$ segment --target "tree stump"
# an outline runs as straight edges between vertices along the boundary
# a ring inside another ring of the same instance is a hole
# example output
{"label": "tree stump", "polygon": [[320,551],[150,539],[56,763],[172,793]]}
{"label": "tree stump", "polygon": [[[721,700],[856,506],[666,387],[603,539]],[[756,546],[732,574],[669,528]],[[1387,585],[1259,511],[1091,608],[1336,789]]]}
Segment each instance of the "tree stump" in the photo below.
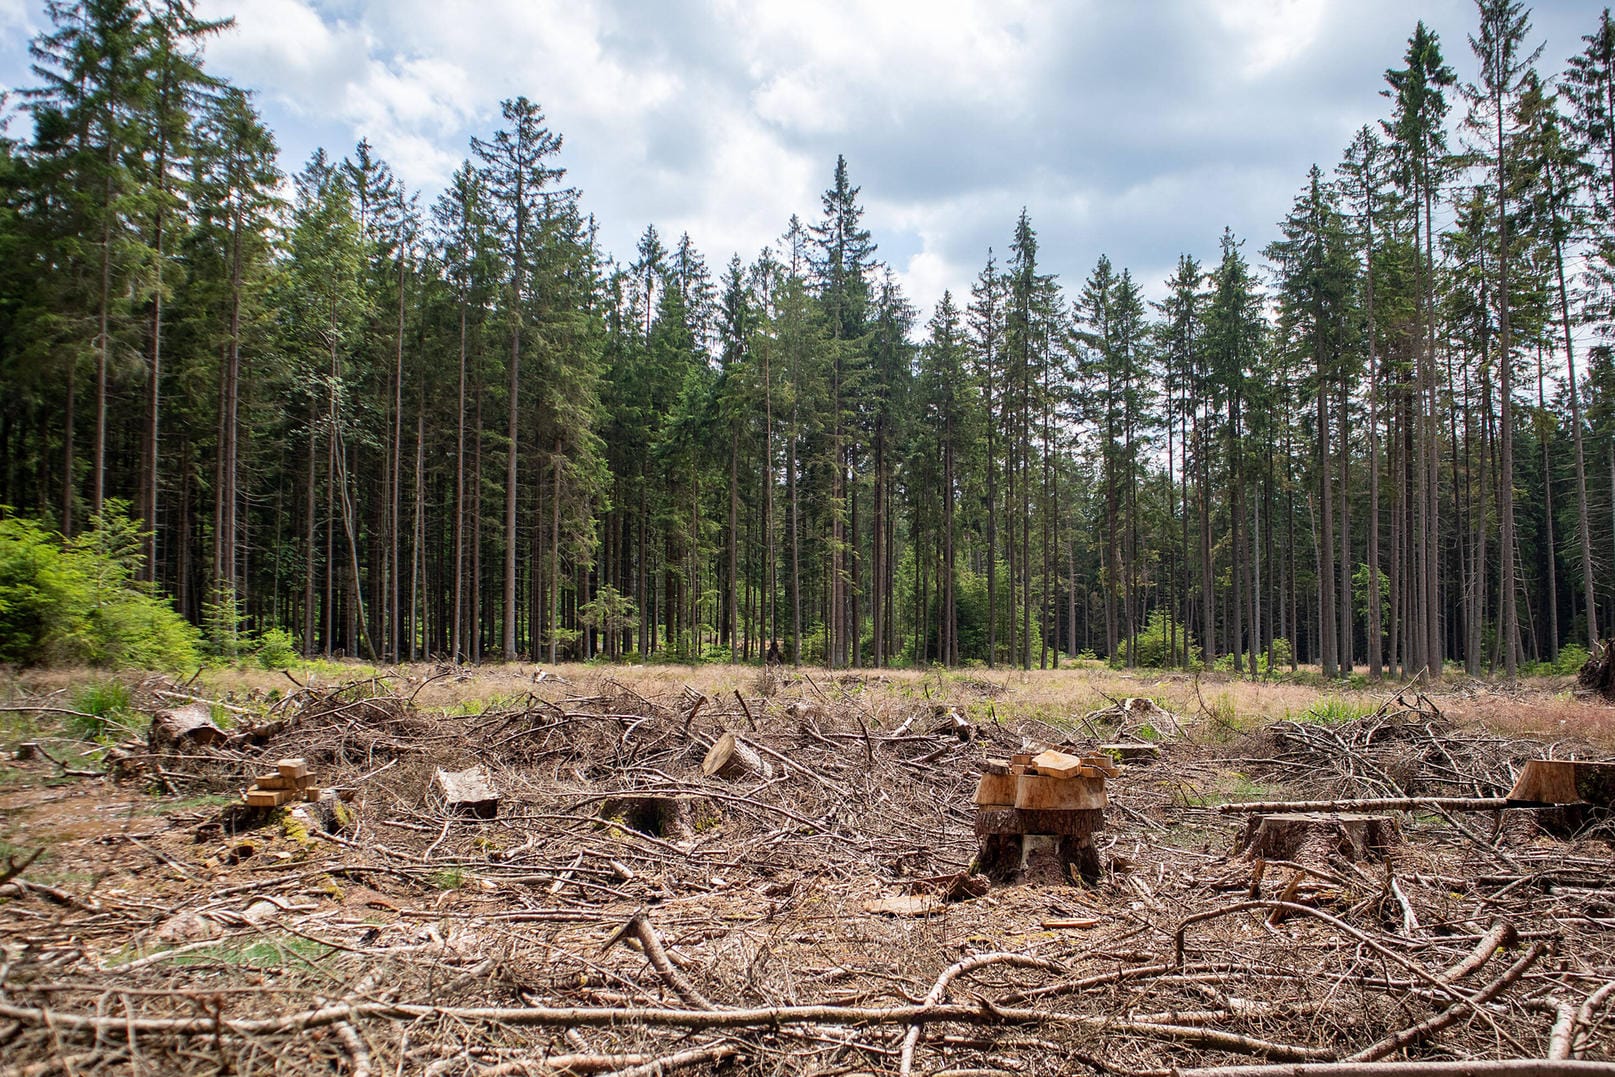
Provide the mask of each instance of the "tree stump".
{"label": "tree stump", "polygon": [[434,784],[444,800],[446,809],[453,813],[470,815],[478,818],[491,819],[497,816],[499,795],[486,771],[479,765],[455,773],[438,768],[434,777]]}
{"label": "tree stump", "polygon": [[213,721],[209,707],[201,703],[193,703],[176,708],[155,712],[148,733],[148,744],[154,750],[213,745],[226,739],[226,734]]}
{"label": "tree stump", "polygon": [[1253,859],[1305,861],[1320,862],[1338,856],[1357,862],[1383,860],[1386,849],[1400,842],[1400,834],[1391,816],[1353,813],[1293,812],[1249,816],[1239,840],[1238,853]]}
{"label": "tree stump", "polygon": [[1603,807],[1615,806],[1615,763],[1572,760],[1538,760],[1527,760],[1508,796],[1509,800],[1537,804],[1591,804]]}
{"label": "tree stump", "polygon": [[1051,810],[980,807],[975,826],[979,846],[977,867],[995,883],[1069,883],[1078,879],[1091,883],[1099,879],[1103,871],[1091,834],[1103,826],[1103,809]]}
{"label": "tree stump", "polygon": [[686,797],[659,795],[644,795],[605,799],[600,803],[599,817],[603,820],[655,838],[671,840],[684,840],[703,830],[721,822],[721,815],[710,799],[703,797]]}
{"label": "tree stump", "polygon": [[1581,687],[1611,702],[1615,702],[1615,638],[1602,643],[1594,642],[1591,654],[1579,673],[1578,682]]}

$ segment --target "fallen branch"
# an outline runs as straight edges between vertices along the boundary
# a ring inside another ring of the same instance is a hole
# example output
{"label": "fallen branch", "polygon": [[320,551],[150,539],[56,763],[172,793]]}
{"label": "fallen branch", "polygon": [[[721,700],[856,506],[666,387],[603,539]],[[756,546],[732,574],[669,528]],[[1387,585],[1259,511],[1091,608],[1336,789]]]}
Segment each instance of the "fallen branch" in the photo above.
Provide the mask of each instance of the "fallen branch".
{"label": "fallen branch", "polygon": [[1519,959],[1499,976],[1482,987],[1473,997],[1461,999],[1431,1017],[1383,1038],[1370,1046],[1348,1057],[1345,1062],[1373,1062],[1396,1052],[1453,1023],[1464,1013],[1495,997],[1516,981],[1548,951],[1546,945],[1539,941],[1533,943]]}
{"label": "fallen branch", "polygon": [[1369,798],[1326,800],[1237,802],[1220,805],[1217,810],[1225,814],[1303,812],[1350,812],[1384,810],[1430,810],[1483,811],[1522,807],[1521,803],[1498,797],[1486,798],[1464,797],[1381,797]]}
{"label": "fallen branch", "polygon": [[708,999],[678,971],[669,958],[646,914],[642,909],[614,932],[601,947],[602,952],[607,951],[618,942],[630,936],[636,938],[653,968],[666,985],[688,1004],[703,1010],[716,1010],[717,1006]]}
{"label": "fallen branch", "polygon": [[217,1016],[150,1018],[101,1016],[0,1003],[0,1016],[26,1025],[107,1035],[252,1036],[293,1033],[366,1018],[406,1021],[437,1019],[527,1027],[673,1027],[691,1029],[750,1028],[821,1024],[882,1025],[949,1022],[967,1024],[1054,1024],[1155,1037],[1223,1051],[1257,1054],[1283,1061],[1323,1060],[1330,1056],[1327,1051],[1209,1029],[1160,1023],[1120,1021],[1101,1016],[991,1006],[984,999],[975,1005],[948,1004],[883,1007],[805,1005],[716,1010],[615,1007],[453,1007],[379,1002],[354,1005],[331,1005],[270,1018],[225,1018]]}
{"label": "fallen branch", "polygon": [[1409,1060],[1390,1062],[1351,1062],[1295,1065],[1256,1065],[1207,1067],[1175,1070],[1176,1077],[1615,1077],[1615,1063],[1540,1059],[1429,1061]]}
{"label": "fallen branch", "polygon": [[[946,995],[948,987],[957,977],[984,967],[997,964],[1004,964],[1025,968],[1035,968],[1051,971],[1058,971],[1060,967],[1049,961],[1011,952],[994,952],[974,956],[956,963],[948,968],[940,975],[925,999],[926,1005],[934,1005],[941,1002]],[[911,1023],[903,1042],[900,1058],[899,1071],[901,1077],[909,1077],[912,1071],[913,1055],[922,1030],[921,1023]]]}

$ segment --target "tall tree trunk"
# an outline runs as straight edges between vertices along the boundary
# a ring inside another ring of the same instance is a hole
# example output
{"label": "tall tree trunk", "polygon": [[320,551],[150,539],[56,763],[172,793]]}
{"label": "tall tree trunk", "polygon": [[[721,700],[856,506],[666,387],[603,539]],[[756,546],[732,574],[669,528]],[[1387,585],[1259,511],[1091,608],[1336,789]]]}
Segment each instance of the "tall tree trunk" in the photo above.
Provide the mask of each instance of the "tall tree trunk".
{"label": "tall tree trunk", "polygon": [[459,334],[456,423],[454,536],[453,543],[454,566],[453,571],[452,621],[450,632],[451,662],[458,663],[463,660],[466,652],[463,639],[465,628],[465,538],[466,516],[465,491],[465,414],[467,367],[467,312],[463,299],[458,312]]}
{"label": "tall tree trunk", "polygon": [[[517,523],[519,404],[519,366],[521,350],[521,330],[519,322],[513,327],[508,379],[504,536],[503,620],[501,656],[505,662],[515,661],[516,652]],[[520,284],[516,289],[518,306],[520,302]]]}
{"label": "tall tree trunk", "polygon": [[1498,197],[1497,213],[1499,242],[1497,299],[1498,303],[1500,390],[1500,435],[1501,469],[1498,480],[1500,527],[1500,564],[1502,575],[1502,627],[1505,675],[1512,682],[1518,675],[1518,626],[1514,497],[1513,493],[1514,471],[1513,370],[1509,265],[1510,243],[1506,205],[1507,176],[1505,165],[1502,102],[1499,96],[1494,102],[1496,113]]}
{"label": "tall tree trunk", "polygon": [[1554,244],[1560,319],[1564,338],[1567,369],[1567,386],[1570,404],[1576,488],[1578,552],[1586,620],[1586,631],[1589,647],[1599,639],[1595,578],[1593,573],[1584,450],[1584,439],[1574,345],[1565,275],[1563,242],[1556,232]]}

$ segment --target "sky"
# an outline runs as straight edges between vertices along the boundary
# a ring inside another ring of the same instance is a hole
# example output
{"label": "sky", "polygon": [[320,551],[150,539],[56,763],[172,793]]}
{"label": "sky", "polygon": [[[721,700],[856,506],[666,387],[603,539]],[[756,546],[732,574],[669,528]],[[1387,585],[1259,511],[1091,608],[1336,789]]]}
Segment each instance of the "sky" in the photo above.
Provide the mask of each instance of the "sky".
{"label": "sky", "polygon": [[[1382,72],[1398,65],[1417,19],[1434,28],[1461,80],[1473,77],[1474,0],[782,0],[196,0],[205,17],[235,16],[236,26],[208,45],[208,69],[252,90],[281,147],[283,169],[294,172],[318,146],[342,156],[364,136],[427,206],[468,152],[468,139],[497,129],[500,100],[525,94],[565,139],[560,158],[610,253],[626,263],[649,222],[670,248],[686,230],[717,276],[733,253],[748,261],[785,231],[791,213],[816,222],[838,153],[845,155],[876,245],[925,319],[945,287],[963,296],[993,247],[1002,260],[1023,206],[1039,236],[1041,263],[1073,294],[1103,253],[1157,297],[1182,252],[1213,262],[1226,225],[1256,263],[1314,163],[1331,170],[1356,129],[1386,115]],[[1552,0],[1531,9],[1544,72],[1556,75],[1594,27],[1601,5]],[[0,0],[0,87],[32,86],[26,42],[48,24],[40,0]]]}

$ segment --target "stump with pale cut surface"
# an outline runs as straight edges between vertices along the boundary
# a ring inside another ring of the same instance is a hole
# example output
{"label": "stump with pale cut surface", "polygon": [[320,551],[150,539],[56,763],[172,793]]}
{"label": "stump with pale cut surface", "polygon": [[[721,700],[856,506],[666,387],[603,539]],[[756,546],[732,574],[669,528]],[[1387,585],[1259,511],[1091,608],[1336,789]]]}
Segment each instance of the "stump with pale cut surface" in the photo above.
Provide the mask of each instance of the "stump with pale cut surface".
{"label": "stump with pale cut surface", "polygon": [[1249,816],[1239,840],[1238,852],[1253,859],[1304,861],[1320,862],[1338,856],[1357,862],[1384,860],[1386,849],[1400,843],[1401,838],[1395,822],[1390,816],[1354,813],[1312,812],[1290,812]]}

